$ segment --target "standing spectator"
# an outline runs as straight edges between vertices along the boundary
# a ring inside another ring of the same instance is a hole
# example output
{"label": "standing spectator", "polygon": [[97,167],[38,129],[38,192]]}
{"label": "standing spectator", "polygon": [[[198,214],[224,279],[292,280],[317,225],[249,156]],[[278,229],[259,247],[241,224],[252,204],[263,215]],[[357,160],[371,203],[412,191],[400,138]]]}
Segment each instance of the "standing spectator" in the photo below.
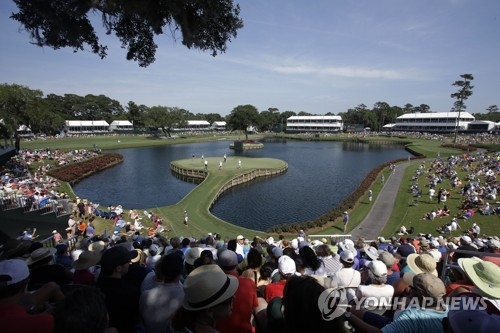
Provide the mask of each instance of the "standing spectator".
{"label": "standing spectator", "polygon": [[188,225],[188,221],[189,217],[188,218],[188,213],[185,209],[184,211],[184,217],[183,222],[184,220],[184,225],[186,226]]}
{"label": "standing spectator", "polygon": [[264,292],[264,296],[265,300],[269,303],[273,298],[278,297],[283,297],[283,293],[285,285],[287,281],[291,276],[295,275],[297,270],[295,261],[287,255],[282,255],[278,260],[278,267],[279,281],[268,284],[265,288]]}
{"label": "standing spectator", "polygon": [[180,282],[183,272],[183,259],[182,252],[177,251],[163,256],[158,263],[156,270],[159,271],[162,280],[160,284],[153,288],[141,293],[139,305],[139,310],[147,332],[152,333],[156,332],[161,333],[165,332],[172,315],[180,308],[184,299],[184,290]]}
{"label": "standing spectator", "polygon": [[172,318],[170,327],[166,332],[217,332],[215,328],[217,321],[231,316],[233,297],[238,288],[239,283],[236,277],[225,274],[219,266],[211,264],[198,267],[189,274],[185,281],[183,286],[185,295],[183,306],[179,308]]}
{"label": "standing spectator", "polygon": [[104,296],[99,289],[85,286],[74,290],[60,303],[56,307],[54,313],[55,328],[53,333],[60,333],[73,332],[82,333],[86,332],[105,333],[118,333],[117,329],[108,327],[108,312],[106,308]]}
{"label": "standing spectator", "polygon": [[99,262],[101,257],[100,253],[91,251],[83,251],[79,256],[77,260],[73,262],[73,266],[75,270],[73,280],[75,284],[79,284],[93,286],[96,282],[95,276],[90,269],[94,266]]}
{"label": "standing spectator", "polygon": [[344,211],[343,222],[344,227],[343,230],[344,234],[346,232],[349,220],[349,213],[346,211]]}
{"label": "standing spectator", "polygon": [[222,250],[218,257],[218,264],[225,273],[237,278],[239,283],[235,294],[234,295],[232,314],[228,317],[217,322],[216,327],[221,333],[230,333],[235,332],[246,333],[250,333],[253,331],[251,323],[251,318],[254,310],[258,305],[256,286],[250,279],[240,276],[238,276],[237,270],[238,260],[235,252],[230,250]]}
{"label": "standing spectator", "polygon": [[52,233],[53,240],[56,245],[62,242],[62,237],[60,233],[56,230],[53,230]]}
{"label": "standing spectator", "polygon": [[101,273],[98,280],[98,286],[104,294],[106,298],[106,305],[109,315],[109,325],[118,329],[119,333],[135,333],[138,322],[139,305],[139,289],[129,282],[122,279],[122,276],[127,273],[131,260],[137,256],[137,251],[128,251],[124,246],[116,246],[104,251],[101,260]]}

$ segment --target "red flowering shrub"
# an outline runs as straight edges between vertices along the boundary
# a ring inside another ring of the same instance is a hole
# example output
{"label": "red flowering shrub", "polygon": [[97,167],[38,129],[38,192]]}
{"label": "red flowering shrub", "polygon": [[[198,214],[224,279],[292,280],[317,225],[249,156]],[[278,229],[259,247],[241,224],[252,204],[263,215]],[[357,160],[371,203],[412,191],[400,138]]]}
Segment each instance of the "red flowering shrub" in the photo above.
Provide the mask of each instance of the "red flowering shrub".
{"label": "red flowering shrub", "polygon": [[115,165],[123,161],[123,156],[114,152],[109,154],[103,154],[85,161],[77,163],[64,166],[53,170],[49,172],[49,175],[58,179],[69,183],[72,185],[85,178],[97,172],[105,169]]}

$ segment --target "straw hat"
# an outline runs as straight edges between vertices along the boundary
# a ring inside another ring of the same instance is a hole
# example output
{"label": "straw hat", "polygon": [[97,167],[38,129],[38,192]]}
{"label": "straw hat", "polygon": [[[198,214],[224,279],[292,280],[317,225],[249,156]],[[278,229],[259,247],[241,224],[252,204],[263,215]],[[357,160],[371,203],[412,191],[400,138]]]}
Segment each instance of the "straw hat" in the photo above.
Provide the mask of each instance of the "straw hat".
{"label": "straw hat", "polygon": [[477,288],[492,298],[496,299],[500,299],[500,267],[493,263],[488,261],[484,261],[475,257],[473,258],[459,258],[458,261],[459,266],[463,269]]}
{"label": "straw hat", "polygon": [[436,268],[436,262],[432,255],[426,253],[420,254],[411,253],[407,258],[407,265],[409,266],[413,273],[417,274],[424,273],[430,273],[436,276],[438,275]]}
{"label": "straw hat", "polygon": [[89,245],[88,247],[89,251],[94,251],[92,252],[100,253],[103,251],[104,251],[106,244],[105,242],[101,240],[101,241],[94,242]]}
{"label": "straw hat", "polygon": [[56,248],[53,248],[44,247],[37,249],[31,253],[30,257],[26,260],[26,264],[29,265],[33,264],[42,260],[50,256],[52,256],[57,252]]}
{"label": "straw hat", "polygon": [[100,253],[89,251],[83,251],[79,256],[77,260],[72,263],[73,268],[75,268],[75,270],[82,270],[87,269],[93,266],[94,266],[100,261],[101,257]]}
{"label": "straw hat", "polygon": [[233,296],[237,289],[239,284],[238,279],[233,276],[225,274],[218,265],[211,264],[201,266],[193,270],[187,277],[183,286],[185,294],[183,305],[184,308],[191,311],[196,311],[208,309],[223,302]]}
{"label": "straw hat", "polygon": [[379,256],[378,250],[375,247],[365,244],[363,248],[364,251],[368,257],[372,260],[377,260]]}

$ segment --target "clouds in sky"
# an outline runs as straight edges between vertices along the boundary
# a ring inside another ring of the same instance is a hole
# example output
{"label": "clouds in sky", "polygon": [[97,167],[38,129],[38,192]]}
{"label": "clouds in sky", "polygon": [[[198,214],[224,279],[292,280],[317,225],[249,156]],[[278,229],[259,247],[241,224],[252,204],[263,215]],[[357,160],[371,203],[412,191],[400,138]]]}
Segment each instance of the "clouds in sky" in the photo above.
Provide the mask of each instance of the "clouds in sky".
{"label": "clouds in sky", "polygon": [[497,80],[499,76],[498,56],[500,49],[500,2],[493,0],[451,0],[445,1],[419,0],[340,1],[322,0],[306,2],[296,0],[240,1],[241,13],[245,26],[228,46],[227,52],[214,58],[207,53],[187,49],[168,35],[158,36],[157,61],[147,68],[140,68],[136,63],[126,60],[118,39],[102,36],[109,47],[108,57],[103,60],[87,51],[75,53],[70,50],[55,50],[30,45],[27,33],[19,30],[19,24],[7,17],[16,9],[10,1],[0,3],[0,23],[2,82],[21,84],[48,94],[104,94],[126,105],[130,101],[149,106],[160,105],[182,107],[194,113],[219,113],[226,116],[236,105],[253,104],[261,111],[273,106],[282,111],[306,111],[314,114],[339,113],[362,103],[370,107],[381,100],[391,105],[428,104],[433,111],[448,111],[454,104],[449,95],[457,90],[451,85],[462,73],[474,74],[474,93],[467,102],[469,113],[483,112],[492,104],[500,105]]}

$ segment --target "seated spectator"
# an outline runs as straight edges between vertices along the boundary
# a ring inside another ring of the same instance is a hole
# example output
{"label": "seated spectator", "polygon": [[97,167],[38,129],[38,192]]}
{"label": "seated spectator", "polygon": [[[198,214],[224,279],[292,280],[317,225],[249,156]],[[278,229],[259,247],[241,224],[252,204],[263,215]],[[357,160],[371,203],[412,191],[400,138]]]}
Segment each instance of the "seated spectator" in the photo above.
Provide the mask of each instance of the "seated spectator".
{"label": "seated spectator", "polygon": [[387,279],[386,283],[390,285],[394,285],[395,282],[400,278],[400,274],[399,271],[396,271],[392,269],[395,266],[396,262],[394,255],[393,254],[387,251],[385,251],[379,254],[379,260],[384,263],[387,269]]}
{"label": "seated spectator", "polygon": [[53,316],[47,313],[29,314],[20,303],[25,295],[30,273],[28,267],[24,261],[19,259],[11,259],[0,261],[0,319],[2,323],[2,332],[32,332],[51,333],[54,329],[54,321]]}
{"label": "seated spectator", "polygon": [[[500,254],[500,240],[492,238],[487,243],[487,253]],[[483,260],[492,262],[496,264],[498,266],[500,266],[500,257],[492,256],[491,256],[487,254],[481,258],[483,259]]]}
{"label": "seated spectator", "polygon": [[340,287],[346,288],[347,292],[347,297],[348,301],[354,300],[355,296],[355,291],[361,282],[361,277],[360,272],[352,268],[354,264],[354,254],[349,250],[344,250],[340,255],[340,261],[343,265],[343,268],[338,271],[332,278],[333,282]]}
{"label": "seated spectator", "polygon": [[[384,304],[391,304],[391,301],[394,294],[394,288],[392,285],[386,284],[387,280],[387,266],[381,261],[378,260],[368,261],[366,265],[368,269],[369,284],[365,285],[358,285],[356,292],[356,298],[359,300],[368,299],[363,304],[369,307],[373,307],[374,305],[370,299],[383,299],[387,302]],[[372,312],[382,314],[388,309],[384,307],[378,307],[377,309],[373,309]]]}
{"label": "seated spectator", "polygon": [[108,327],[108,312],[106,308],[104,296],[99,289],[90,287],[81,287],[69,293],[63,302],[57,305],[54,312],[54,320],[55,324],[54,333],[64,333],[68,332],[79,333],[93,332],[98,333],[118,333],[117,329]]}
{"label": "seated spectator", "polygon": [[331,277],[343,267],[340,261],[340,255],[333,253],[329,246],[326,244],[322,244],[317,247],[316,252],[317,255],[323,263],[325,267],[325,272],[327,277]]}
{"label": "seated spectator", "polygon": [[327,277],[324,263],[318,258],[316,254],[312,248],[308,246],[305,246],[299,249],[299,254],[303,260],[305,269],[304,270],[304,275],[315,275],[323,277]]}
{"label": "seated spectator", "polygon": [[172,318],[170,325],[166,332],[216,332],[215,327],[218,320],[231,316],[232,312],[232,305],[233,297],[239,285],[238,279],[233,276],[226,275],[218,265],[208,264],[195,269],[189,274],[184,283],[183,287],[185,295],[182,307],[178,309]]}

